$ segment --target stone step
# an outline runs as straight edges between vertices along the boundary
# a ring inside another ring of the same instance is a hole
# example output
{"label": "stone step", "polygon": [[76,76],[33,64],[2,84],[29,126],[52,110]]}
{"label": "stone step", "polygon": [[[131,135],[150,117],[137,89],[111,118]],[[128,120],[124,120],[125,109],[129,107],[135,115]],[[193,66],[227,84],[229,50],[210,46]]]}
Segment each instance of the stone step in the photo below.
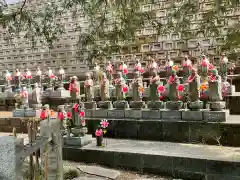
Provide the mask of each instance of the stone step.
{"label": "stone step", "polygon": [[125,140],[107,139],[107,144],[103,147],[96,147],[95,143],[90,144],[82,148],[70,147],[63,147],[63,158],[67,160],[71,160],[79,162],[94,163],[109,166],[113,168],[124,168],[139,171],[145,173],[152,173],[170,176],[177,178],[200,180],[240,180],[240,148],[235,148],[219,146],[202,145],[184,144],[180,143],[158,142],[147,141]]}
{"label": "stone step", "polygon": [[[203,122],[193,121],[165,121],[153,119],[146,120],[126,119],[108,119],[109,125],[107,129],[107,133],[104,135],[105,137],[125,139],[149,140],[156,141],[179,142],[184,143],[202,143],[212,145],[218,145],[240,147],[240,140],[239,142],[240,135],[240,127],[239,116],[231,116],[232,118],[228,122],[224,123]],[[88,133],[94,135],[97,127],[100,123],[100,119],[88,119],[87,123],[88,129]]]}

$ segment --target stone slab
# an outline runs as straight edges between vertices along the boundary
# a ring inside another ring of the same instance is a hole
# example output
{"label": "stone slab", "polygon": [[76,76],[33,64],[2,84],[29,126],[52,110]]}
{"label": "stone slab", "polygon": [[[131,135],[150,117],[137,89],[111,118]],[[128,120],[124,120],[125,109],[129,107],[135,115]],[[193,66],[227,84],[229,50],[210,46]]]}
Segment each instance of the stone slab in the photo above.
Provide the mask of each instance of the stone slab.
{"label": "stone slab", "polygon": [[225,122],[227,119],[229,113],[227,112],[229,111],[204,111],[203,114],[203,118],[205,121],[214,122]]}
{"label": "stone slab", "polygon": [[70,98],[70,91],[64,90],[58,90],[60,91],[56,90],[58,91],[51,91],[50,93],[50,97],[53,98]]}
{"label": "stone slab", "polygon": [[173,110],[164,110],[166,111],[161,111],[161,118],[164,120],[169,119],[172,120],[170,119],[175,120],[177,120],[175,119],[181,120],[182,114],[181,115],[182,112],[181,111]]}
{"label": "stone slab", "polygon": [[120,171],[109,169],[97,166],[89,166],[81,165],[76,168],[80,169],[83,172],[88,174],[95,175],[108,178],[111,179],[115,179],[120,175]]}
{"label": "stone slab", "polygon": [[82,137],[63,137],[64,143],[64,145],[73,146],[82,147],[88,144],[92,143],[93,139],[94,140],[91,135],[86,135]]}
{"label": "stone slab", "polygon": [[128,109],[130,110],[125,110],[124,114],[125,112],[125,118],[126,118],[141,119],[142,117],[142,110],[138,110]]}
{"label": "stone slab", "polygon": [[[96,163],[95,157],[101,157],[101,161],[96,160],[98,164],[105,164],[108,160],[110,154],[114,164],[111,164],[111,167],[118,167],[136,169],[143,173],[158,173],[162,172],[169,173],[170,176],[178,176],[178,178],[188,179],[190,174],[195,179],[200,179],[203,175],[212,174],[218,174],[227,177],[235,177],[240,178],[240,159],[239,148],[234,148],[219,146],[208,146],[201,144],[200,145],[192,144],[172,143],[166,142],[144,141],[134,140],[108,139],[108,145],[103,148],[96,147],[96,144],[90,144],[81,148],[64,147],[64,154],[65,158],[79,156],[84,156],[85,159],[80,162]],[[94,158],[90,155],[97,154]],[[225,156],[222,154],[228,154]]]}
{"label": "stone slab", "polygon": [[161,111],[157,110],[142,110],[142,118],[145,119],[161,119]]}
{"label": "stone slab", "polygon": [[106,180],[106,178],[94,177],[86,177],[80,176],[80,177],[72,179],[73,180]]}
{"label": "stone slab", "polygon": [[92,110],[92,117],[95,118],[107,118],[108,116],[108,110],[106,109],[98,109],[96,110]]}
{"label": "stone slab", "polygon": [[40,114],[41,110],[37,110],[29,109],[30,110],[25,110],[24,116],[27,117],[40,117]]}
{"label": "stone slab", "polygon": [[108,110],[108,118],[111,118],[116,119],[120,118],[120,119],[125,117],[125,110],[113,109],[115,110]]}
{"label": "stone slab", "polygon": [[13,113],[13,117],[24,117],[25,115],[25,110],[23,109],[16,109],[18,110],[14,110]]}
{"label": "stone slab", "polygon": [[94,110],[89,109],[85,109],[85,117],[90,118],[92,117],[93,111]]}
{"label": "stone slab", "polygon": [[203,112],[201,111],[182,111],[182,120],[193,121],[202,121],[203,119]]}

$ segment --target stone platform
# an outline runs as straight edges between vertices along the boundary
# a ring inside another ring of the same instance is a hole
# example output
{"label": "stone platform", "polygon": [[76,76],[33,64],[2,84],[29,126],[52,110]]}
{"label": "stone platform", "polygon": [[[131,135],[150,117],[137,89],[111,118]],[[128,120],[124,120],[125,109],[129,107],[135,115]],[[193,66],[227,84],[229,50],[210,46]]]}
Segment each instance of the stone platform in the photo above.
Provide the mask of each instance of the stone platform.
{"label": "stone platform", "polygon": [[126,140],[119,140],[107,139],[107,147],[96,147],[95,143],[90,144],[82,148],[68,147],[63,147],[63,159],[89,163],[95,163],[108,166],[115,168],[123,168],[135,170],[142,172],[152,173],[171,176],[178,178],[197,180],[240,180],[240,148],[233,148],[218,146],[197,145],[177,143],[144,141]]}
{"label": "stone platform", "polygon": [[137,119],[148,119],[169,120],[173,120],[194,121],[198,121],[219,122],[224,122],[226,121],[229,114],[228,110],[224,111],[208,111],[204,110],[200,111],[196,111],[176,110],[153,110],[145,109],[139,110],[127,109],[123,110],[117,109],[108,110],[100,109],[92,110],[86,109],[86,117],[89,118],[95,118],[116,119],[122,119],[126,118]]}
{"label": "stone platform", "polygon": [[[109,125],[107,129],[107,132],[104,136],[113,138],[126,139],[149,140],[154,141],[182,142],[180,143],[194,143],[192,144],[201,143],[215,145],[231,146],[240,147],[240,125],[239,116],[229,116],[227,122],[211,122],[195,121],[169,120],[145,119],[132,119],[128,118],[122,119],[108,119]],[[91,119],[87,119],[88,133],[95,135],[94,134],[97,127],[100,123],[101,118],[93,118]]]}

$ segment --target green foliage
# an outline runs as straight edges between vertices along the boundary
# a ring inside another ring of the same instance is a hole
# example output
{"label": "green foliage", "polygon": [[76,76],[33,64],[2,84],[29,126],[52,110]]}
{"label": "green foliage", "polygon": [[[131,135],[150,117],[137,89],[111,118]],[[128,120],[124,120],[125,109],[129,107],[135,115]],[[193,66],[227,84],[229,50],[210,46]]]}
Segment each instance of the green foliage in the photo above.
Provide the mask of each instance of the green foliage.
{"label": "green foliage", "polygon": [[66,168],[65,166],[63,177],[64,180],[68,180],[76,178],[79,176],[79,171],[75,168]]}
{"label": "green foliage", "polygon": [[[31,41],[33,46],[38,41],[52,47],[54,41],[60,37],[64,32],[64,27],[57,19],[62,16],[71,9],[73,19],[80,15],[86,18],[88,22],[88,27],[84,27],[79,23],[76,24],[75,31],[79,32],[78,47],[78,52],[82,58],[89,60],[95,58],[101,60],[112,54],[121,52],[123,45],[129,47],[139,42],[139,40],[135,35],[136,31],[143,28],[150,23],[158,36],[168,33],[181,33],[181,38],[186,39],[190,39],[195,37],[199,37],[199,32],[205,37],[216,37],[220,35],[226,39],[226,44],[219,45],[218,50],[231,50],[236,51],[240,43],[240,28],[239,23],[228,26],[228,19],[224,17],[229,11],[235,11],[239,6],[239,0],[222,0],[204,1],[205,5],[198,0],[167,0],[167,20],[157,16],[154,9],[148,11],[142,12],[142,5],[149,3],[157,3],[154,1],[147,2],[143,0],[51,0],[41,4],[41,7],[33,8],[27,7],[27,3],[23,2],[18,8],[11,10],[8,8],[4,0],[0,0],[0,26],[6,30],[6,40],[10,40],[14,37],[18,37],[22,34]],[[203,7],[209,6],[207,11],[203,13]],[[193,24],[196,20],[198,24]],[[152,36],[148,39],[154,39]]]}

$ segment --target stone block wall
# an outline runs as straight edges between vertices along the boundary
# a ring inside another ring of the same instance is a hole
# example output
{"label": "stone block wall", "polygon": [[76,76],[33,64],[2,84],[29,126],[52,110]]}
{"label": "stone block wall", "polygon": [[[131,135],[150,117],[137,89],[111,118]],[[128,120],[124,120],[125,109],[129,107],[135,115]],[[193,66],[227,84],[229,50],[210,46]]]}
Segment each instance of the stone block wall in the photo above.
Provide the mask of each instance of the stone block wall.
{"label": "stone block wall", "polygon": [[15,127],[17,131],[17,133],[27,133],[27,125],[24,123],[23,122],[21,118],[0,118],[0,132],[12,132],[13,128]]}

